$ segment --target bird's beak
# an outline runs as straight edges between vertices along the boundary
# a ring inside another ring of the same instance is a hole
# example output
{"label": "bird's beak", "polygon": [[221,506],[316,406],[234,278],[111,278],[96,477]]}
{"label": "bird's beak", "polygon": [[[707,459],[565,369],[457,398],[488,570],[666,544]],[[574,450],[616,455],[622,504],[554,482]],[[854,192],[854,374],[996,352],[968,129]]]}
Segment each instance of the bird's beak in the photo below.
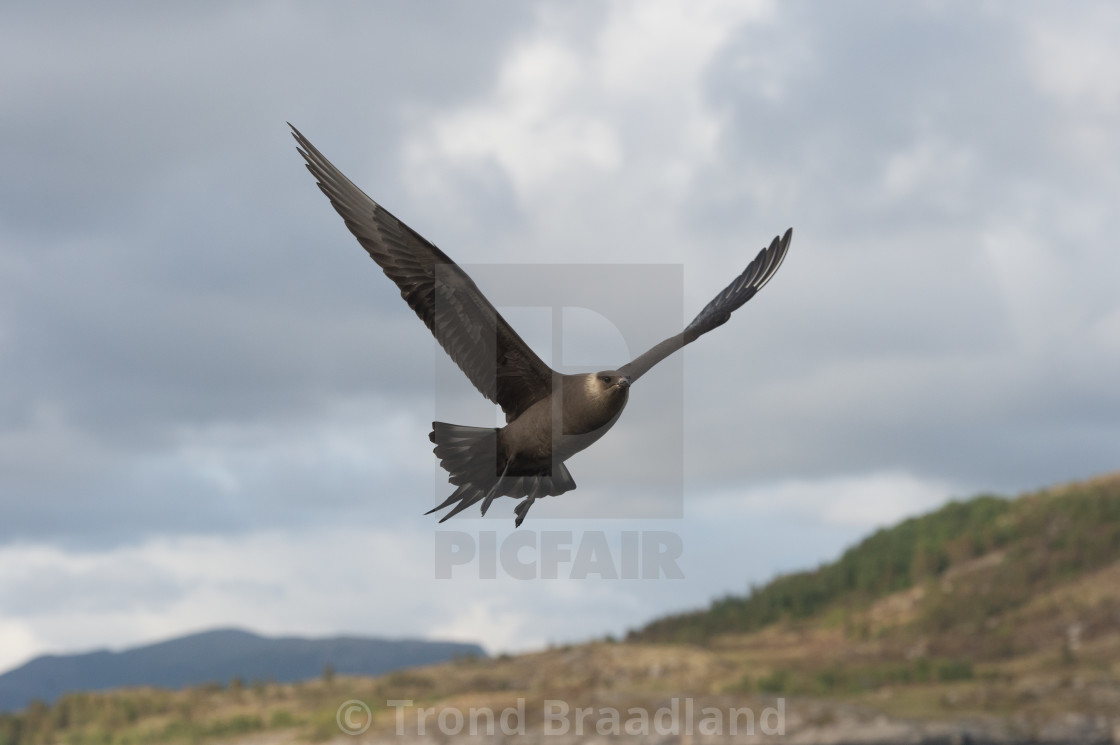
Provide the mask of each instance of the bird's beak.
{"label": "bird's beak", "polygon": [[617,383],[619,387],[625,389],[629,388],[632,382],[631,378],[627,377],[620,377]]}

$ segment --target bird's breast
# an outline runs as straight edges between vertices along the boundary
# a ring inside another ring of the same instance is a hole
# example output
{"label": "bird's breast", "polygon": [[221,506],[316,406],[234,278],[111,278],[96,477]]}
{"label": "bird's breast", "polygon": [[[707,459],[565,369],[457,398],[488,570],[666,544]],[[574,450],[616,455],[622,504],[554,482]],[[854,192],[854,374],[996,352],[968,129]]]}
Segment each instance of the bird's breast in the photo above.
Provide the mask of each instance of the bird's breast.
{"label": "bird's breast", "polygon": [[500,439],[503,449],[513,460],[521,463],[550,461],[554,459],[565,460],[589,446],[603,436],[617,421],[627,401],[627,392],[623,390],[616,396],[589,398],[567,391],[568,395],[555,396],[539,401],[501,429]]}

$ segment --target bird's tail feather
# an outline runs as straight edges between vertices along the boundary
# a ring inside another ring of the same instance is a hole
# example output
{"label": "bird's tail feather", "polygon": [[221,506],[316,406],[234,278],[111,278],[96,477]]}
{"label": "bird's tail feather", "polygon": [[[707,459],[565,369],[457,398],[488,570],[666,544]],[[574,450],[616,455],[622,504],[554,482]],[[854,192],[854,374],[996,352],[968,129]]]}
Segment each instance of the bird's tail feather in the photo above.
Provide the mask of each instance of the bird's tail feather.
{"label": "bird's tail feather", "polygon": [[537,498],[558,495],[575,488],[575,482],[564,463],[557,463],[551,475],[528,475],[506,476],[508,465],[499,472],[497,446],[497,429],[456,425],[434,421],[430,439],[435,445],[434,451],[443,467],[449,474],[449,482],[458,487],[445,501],[425,514],[430,514],[454,505],[453,509],[441,518],[440,523],[484,499],[483,515],[494,497],[501,496]]}
{"label": "bird's tail feather", "polygon": [[478,480],[493,479],[497,476],[497,429],[474,427],[450,424],[442,422],[433,422],[433,429],[429,438],[435,445],[434,452],[439,459],[442,467],[449,472],[449,482],[456,485],[467,484]]}

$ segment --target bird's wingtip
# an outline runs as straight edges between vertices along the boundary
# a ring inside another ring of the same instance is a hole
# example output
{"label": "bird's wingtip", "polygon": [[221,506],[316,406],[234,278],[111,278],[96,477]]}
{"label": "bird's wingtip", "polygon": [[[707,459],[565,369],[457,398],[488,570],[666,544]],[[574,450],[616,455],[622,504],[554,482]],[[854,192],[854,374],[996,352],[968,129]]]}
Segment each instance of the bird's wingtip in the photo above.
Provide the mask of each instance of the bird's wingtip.
{"label": "bird's wingtip", "polygon": [[292,124],[286,121],[286,123],[289,127],[292,135],[294,139],[301,144],[307,141],[300,131]]}

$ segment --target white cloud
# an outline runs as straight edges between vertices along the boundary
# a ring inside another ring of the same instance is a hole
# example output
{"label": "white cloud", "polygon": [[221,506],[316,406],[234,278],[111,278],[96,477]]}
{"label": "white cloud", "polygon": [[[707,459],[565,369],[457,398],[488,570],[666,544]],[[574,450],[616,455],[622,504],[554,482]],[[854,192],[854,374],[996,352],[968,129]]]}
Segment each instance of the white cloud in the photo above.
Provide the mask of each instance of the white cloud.
{"label": "white cloud", "polygon": [[1114,119],[1120,114],[1120,53],[1115,44],[1115,30],[1120,24],[1120,12],[1113,3],[1082,3],[1076,10],[1051,8],[1042,13],[1028,17],[1025,23],[1026,31],[1027,60],[1041,90],[1058,99],[1079,119],[1092,123],[1092,129],[1078,129],[1078,135],[1084,137],[1085,154],[1099,153],[1100,145],[1115,144],[1115,137],[1108,137],[1104,131],[1095,131],[1096,126],[1105,123],[1096,117],[1102,116]]}
{"label": "white cloud", "polygon": [[42,642],[35,634],[30,623],[24,621],[0,619],[0,671],[4,671],[25,661],[33,651],[41,650],[44,646]]}
{"label": "white cloud", "polygon": [[791,525],[810,520],[841,527],[857,527],[868,531],[893,524],[903,519],[935,508],[954,493],[950,485],[935,479],[924,479],[903,471],[895,470],[864,474],[816,479],[792,479],[750,488],[701,500],[695,508],[700,517],[737,514],[741,519],[786,516]]}
{"label": "white cloud", "polygon": [[889,157],[884,172],[884,183],[888,198],[898,199],[920,195],[923,199],[931,201],[948,210],[957,211],[963,206],[968,194],[967,181],[973,174],[974,157],[967,151],[941,142],[925,140]]}
{"label": "white cloud", "polygon": [[[705,102],[703,77],[710,62],[739,25],[767,18],[769,2],[716,2],[687,6],[661,0],[613,3],[602,28],[590,44],[575,31],[565,33],[549,12],[539,13],[537,29],[507,54],[492,94],[449,110],[435,109],[417,128],[406,144],[406,176],[414,188],[433,197],[455,198],[443,191],[448,169],[496,162],[511,181],[519,200],[545,233],[579,213],[593,212],[608,184],[628,183],[630,195],[612,200],[615,210],[620,200],[640,209],[643,199],[682,200],[696,171],[713,153],[721,124]],[[667,206],[645,204],[646,220],[651,206],[663,215]]]}
{"label": "white cloud", "polygon": [[[0,548],[0,629],[8,629],[0,653],[0,670],[40,653],[129,646],[209,628],[234,625],[266,633],[323,636],[347,632],[373,636],[446,638],[478,642],[492,652],[538,648],[551,640],[578,640],[634,625],[652,614],[657,585],[640,579],[620,582],[571,576],[573,557],[584,530],[603,527],[585,522],[542,521],[528,534],[535,547],[521,552],[518,560],[532,566],[533,579],[522,579],[500,567],[492,578],[482,572],[478,561],[453,568],[452,580],[436,578],[436,534],[431,525],[391,531],[363,525],[254,532],[237,536],[194,536],[150,539],[139,544],[108,549],[63,549],[44,545],[18,544]],[[509,521],[461,520],[441,527],[480,543],[480,531],[495,531],[498,547],[512,533]],[[542,578],[549,553],[545,548],[545,534],[571,542],[555,579]],[[719,588],[685,588],[679,598],[698,605]],[[656,521],[635,527],[631,520],[626,529],[671,529],[674,525]],[[617,559],[620,542],[616,534],[608,539]],[[565,616],[564,625],[547,621]]]}
{"label": "white cloud", "polygon": [[[216,537],[154,538],[137,545],[104,550],[67,550],[39,545],[17,544],[0,549],[0,592],[6,610],[3,624],[26,630],[19,643],[6,642],[4,653],[7,663],[40,652],[132,644],[140,640],[152,641],[206,628],[233,624],[270,633],[328,634],[346,630],[393,635],[424,634],[431,625],[407,621],[421,616],[416,606],[423,600],[409,595],[406,588],[431,575],[431,560],[421,536],[357,529],[337,528],[302,532],[267,532],[231,538]],[[370,628],[371,617],[384,625]]]}
{"label": "white cloud", "polygon": [[[516,640],[531,632],[534,620],[531,613],[525,610],[513,610],[506,608],[496,607],[493,598],[470,601],[463,606],[456,609],[455,613],[438,622],[428,633],[435,638],[468,641],[485,640],[484,646],[494,649],[507,649],[511,640]],[[542,640],[538,637],[534,643],[539,645]]]}
{"label": "white cloud", "polygon": [[769,0],[742,2],[738,0],[727,0],[690,5],[664,0],[628,0],[612,4],[612,11],[596,44],[601,60],[604,85],[610,91],[626,97],[666,98],[668,93],[687,90],[695,85],[716,52],[742,23],[764,21],[773,11],[773,5]]}
{"label": "white cloud", "polygon": [[1116,135],[1120,122],[1120,53],[1114,41],[1120,24],[1120,11],[1115,4],[1106,2],[1088,2],[1068,7],[1043,7],[1041,11],[1022,17],[1024,57],[1036,88],[1055,105],[1045,113],[1055,150],[1081,167],[1081,178],[1094,182],[1102,175],[1100,163],[1120,158],[1120,139]]}
{"label": "white cloud", "polygon": [[[567,104],[584,96],[586,62],[573,50],[551,40],[542,39],[519,46],[507,58],[493,97],[484,103],[469,104],[457,112],[441,112],[423,135],[412,140],[407,149],[409,170],[424,178],[428,171],[445,167],[443,161],[459,162],[493,159],[505,171],[522,197],[530,197],[564,174],[614,171],[621,161],[621,147],[616,134],[603,115]],[[439,180],[427,175],[429,188]]]}

